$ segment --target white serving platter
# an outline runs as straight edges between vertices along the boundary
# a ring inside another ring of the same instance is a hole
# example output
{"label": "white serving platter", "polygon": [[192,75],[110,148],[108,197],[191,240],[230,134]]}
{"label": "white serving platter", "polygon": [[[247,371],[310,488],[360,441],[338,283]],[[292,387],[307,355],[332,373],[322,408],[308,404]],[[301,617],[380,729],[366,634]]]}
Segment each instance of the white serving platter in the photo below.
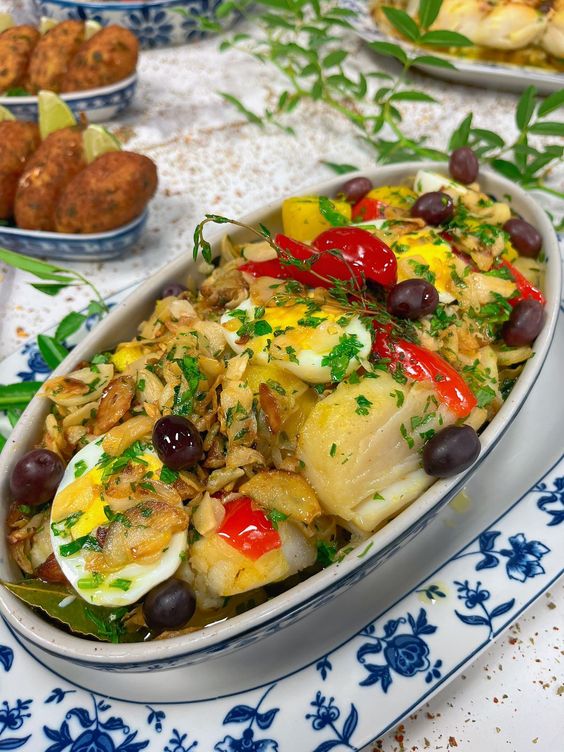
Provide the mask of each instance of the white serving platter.
{"label": "white serving platter", "polygon": [[[435,77],[456,83],[512,91],[520,93],[528,86],[534,85],[541,94],[548,94],[564,88],[564,73],[545,71],[539,68],[476,60],[471,60],[441,53],[432,53],[439,57],[443,57],[455,65],[455,69],[424,65],[417,65],[416,67]],[[388,34],[376,25],[369,11],[370,3],[365,0],[339,0],[341,7],[355,11],[356,16],[348,19],[359,36],[368,42],[379,41],[391,42],[400,46],[412,55],[415,51],[423,54],[421,50],[408,42]]]}

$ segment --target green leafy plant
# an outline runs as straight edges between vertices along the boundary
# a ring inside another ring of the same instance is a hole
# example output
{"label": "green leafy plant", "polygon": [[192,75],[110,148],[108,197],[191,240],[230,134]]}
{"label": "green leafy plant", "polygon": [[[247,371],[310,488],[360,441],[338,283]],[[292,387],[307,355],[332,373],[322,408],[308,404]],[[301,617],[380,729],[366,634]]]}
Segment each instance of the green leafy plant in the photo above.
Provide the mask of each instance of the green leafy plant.
{"label": "green leafy plant", "polygon": [[[343,32],[351,28],[352,10],[343,8],[334,0],[252,0],[258,10],[253,17],[252,34],[236,34],[221,44],[221,49],[237,49],[276,69],[286,78],[286,84],[275,105],[261,113],[253,112],[231,93],[220,92],[221,96],[232,105],[250,122],[260,127],[270,124],[293,133],[287,117],[305,100],[319,101],[346,117],[380,163],[427,159],[445,160],[448,154],[444,151],[430,147],[425,138],[417,139],[408,136],[398,104],[405,102],[437,102],[434,98],[412,85],[408,79],[412,69],[421,65],[455,69],[451,61],[431,53],[434,48],[471,46],[471,41],[459,34],[444,30],[429,30],[439,14],[442,0],[420,0],[417,20],[399,8],[384,7],[383,12],[393,28],[414,46],[407,52],[405,46],[386,41],[375,41],[368,45],[374,52],[396,60],[400,66],[398,74],[394,75],[377,70],[355,72],[350,64],[353,56],[344,43]],[[465,116],[450,138],[449,149],[468,144],[475,149],[481,161],[525,188],[541,190],[563,198],[564,193],[544,185],[550,169],[564,156],[564,147],[559,143],[533,147],[529,143],[530,135],[564,137],[564,123],[545,119],[564,104],[564,89],[541,99],[534,87],[528,87],[518,102],[515,117],[518,133],[512,143],[493,131],[472,127],[472,113]],[[251,0],[228,1],[221,6],[221,14],[226,15],[234,10],[250,13]],[[352,165],[327,164],[338,172],[345,173]]]}
{"label": "green leafy plant", "polygon": [[[48,367],[53,370],[62,362],[69,352],[65,344],[66,339],[79,330],[89,316],[96,314],[103,315],[109,310],[98,290],[88,279],[78,272],[5,249],[0,248],[0,262],[12,267],[32,274],[42,282],[30,283],[34,288],[43,293],[52,296],[71,286],[87,285],[95,295],[95,299],[90,302],[86,313],[71,312],[65,316],[57,326],[54,336],[39,334],[36,339],[39,350]],[[40,382],[25,382],[5,385],[0,384],[0,411],[5,412],[12,427],[14,426],[23,411],[41,386]],[[7,441],[0,433],[0,452]]]}

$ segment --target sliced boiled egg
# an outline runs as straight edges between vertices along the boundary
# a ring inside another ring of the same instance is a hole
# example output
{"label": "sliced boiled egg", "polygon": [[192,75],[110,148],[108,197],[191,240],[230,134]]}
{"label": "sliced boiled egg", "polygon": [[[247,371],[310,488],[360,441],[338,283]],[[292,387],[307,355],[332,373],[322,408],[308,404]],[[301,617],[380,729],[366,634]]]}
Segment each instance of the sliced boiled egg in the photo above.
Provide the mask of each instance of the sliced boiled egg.
{"label": "sliced boiled egg", "polygon": [[342,309],[329,305],[319,305],[297,302],[281,306],[257,307],[247,298],[235,311],[228,311],[221,319],[229,345],[237,354],[248,350],[252,355],[252,362],[264,364],[271,363],[293,373],[301,379],[311,383],[325,383],[342,380],[359,366],[370,354],[372,338],[370,332],[357,315],[345,314]]}
{"label": "sliced boiled egg", "polygon": [[414,189],[419,194],[424,194],[429,192],[442,191],[448,193],[455,200],[468,192],[467,187],[441,174],[435,172],[424,170],[419,170],[416,175],[414,183]]}
{"label": "sliced boiled egg", "polygon": [[427,229],[401,235],[391,246],[398,261],[398,282],[415,277],[421,277],[434,284],[439,294],[440,301],[444,303],[452,302],[454,298],[449,291],[452,284],[451,274],[455,268],[455,258],[448,243],[432,230]]}
{"label": "sliced boiled egg", "polygon": [[120,491],[118,499],[108,494],[107,483],[113,476],[119,485],[119,475],[110,476],[107,471],[117,468],[103,451],[102,437],[78,452],[70,461],[53,501],[51,512],[51,539],[54,555],[68,581],[81,597],[91,604],[114,607],[132,604],[156,585],[174,575],[186,553],[188,518],[180,502],[177,506],[161,501],[151,491],[157,484],[162,464],[149,445],[133,452],[132,467],[138,468],[143,477],[130,488],[146,488],[144,498],[135,499]]}

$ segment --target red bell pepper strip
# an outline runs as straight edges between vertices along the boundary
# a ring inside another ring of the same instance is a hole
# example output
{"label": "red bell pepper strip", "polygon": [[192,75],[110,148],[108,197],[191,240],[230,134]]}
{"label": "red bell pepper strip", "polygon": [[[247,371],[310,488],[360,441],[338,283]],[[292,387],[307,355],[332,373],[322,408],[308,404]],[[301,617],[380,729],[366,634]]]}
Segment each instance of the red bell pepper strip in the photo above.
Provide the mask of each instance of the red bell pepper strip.
{"label": "red bell pepper strip", "polygon": [[264,512],[259,509],[253,508],[253,500],[249,497],[243,496],[225,504],[225,517],[217,533],[222,538],[229,544],[249,559],[255,561],[270,551],[281,548],[281,539],[279,534]]}
{"label": "red bell pepper strip", "polygon": [[525,276],[514,266],[506,260],[501,260],[496,264],[495,268],[499,269],[503,267],[507,269],[513,280],[517,288],[519,295],[514,297],[508,298],[508,302],[513,306],[526,299],[533,299],[545,305],[546,301],[545,297],[541,291],[529,282]]}
{"label": "red bell pepper strip", "polygon": [[[270,276],[280,279],[294,279],[309,287],[332,287],[331,278],[346,281],[354,277],[360,282],[364,273],[366,278],[385,286],[394,285],[397,277],[397,262],[393,253],[388,246],[370,233],[360,228],[348,227],[339,227],[325,231],[315,239],[312,246],[313,250],[306,245],[281,234],[275,236],[275,242],[289,257],[302,261],[309,261],[316,251],[319,255],[312,265],[311,270],[302,270],[295,266],[282,263],[279,258],[263,262],[249,262],[240,266],[239,270],[257,276]],[[343,258],[324,251],[337,250],[341,252]]]}
{"label": "red bell pepper strip", "polygon": [[368,197],[364,197],[352,207],[352,219],[356,221],[366,221],[384,218],[386,204],[383,202],[373,198]]}
{"label": "red bell pepper strip", "polygon": [[347,227],[335,227],[320,234],[313,242],[313,247],[320,252],[338,249],[349,263],[360,265],[366,278],[385,287],[392,287],[397,282],[397,260],[392,250],[381,240],[363,228]]}
{"label": "red bell pepper strip", "polygon": [[438,354],[402,339],[391,341],[389,334],[389,327],[383,328],[376,323],[376,332],[372,351],[380,358],[385,358],[390,360],[388,367],[392,372],[399,368],[403,374],[415,381],[425,381],[430,382],[442,401],[459,417],[466,417],[477,404],[476,398],[468,385],[457,371]]}

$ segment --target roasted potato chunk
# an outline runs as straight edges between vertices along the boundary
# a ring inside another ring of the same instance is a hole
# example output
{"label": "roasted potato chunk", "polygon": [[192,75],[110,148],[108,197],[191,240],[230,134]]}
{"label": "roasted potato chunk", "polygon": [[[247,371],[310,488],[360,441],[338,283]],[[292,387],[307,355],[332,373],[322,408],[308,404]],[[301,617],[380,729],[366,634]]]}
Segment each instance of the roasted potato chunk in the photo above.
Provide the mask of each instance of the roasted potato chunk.
{"label": "roasted potato chunk", "polygon": [[97,233],[114,229],[130,222],[141,213],[157,188],[157,172],[155,164],[148,157],[130,152],[122,151],[107,153],[99,157],[69,183],[62,193],[57,208],[55,222],[57,232],[72,233]]}
{"label": "roasted potato chunk", "polygon": [[31,54],[40,36],[38,31],[31,26],[23,25],[9,28],[0,34],[0,93],[13,87],[23,86],[25,81]]}
{"label": "roasted potato chunk", "polygon": [[0,122],[0,219],[7,219],[13,215],[15,196],[19,179],[24,170],[27,160],[39,146],[40,140],[37,124],[9,120]]}
{"label": "roasted potato chunk", "polygon": [[124,28],[112,25],[104,28],[97,33],[87,42],[83,44],[70,63],[67,74],[62,83],[62,91],[66,92],[90,89],[112,84],[129,76],[134,72],[137,64],[139,45],[136,35]]}
{"label": "roasted potato chunk", "polygon": [[58,24],[42,36],[32,53],[29,68],[26,88],[33,93],[43,89],[59,92],[70,63],[75,57],[84,42],[85,27],[83,21],[69,20]]}
{"label": "roasted potato chunk", "polygon": [[55,230],[55,211],[61,194],[66,185],[85,167],[81,130],[77,126],[56,131],[48,136],[29,160],[20,179],[15,198],[15,217],[18,227],[25,229],[51,231]]}

